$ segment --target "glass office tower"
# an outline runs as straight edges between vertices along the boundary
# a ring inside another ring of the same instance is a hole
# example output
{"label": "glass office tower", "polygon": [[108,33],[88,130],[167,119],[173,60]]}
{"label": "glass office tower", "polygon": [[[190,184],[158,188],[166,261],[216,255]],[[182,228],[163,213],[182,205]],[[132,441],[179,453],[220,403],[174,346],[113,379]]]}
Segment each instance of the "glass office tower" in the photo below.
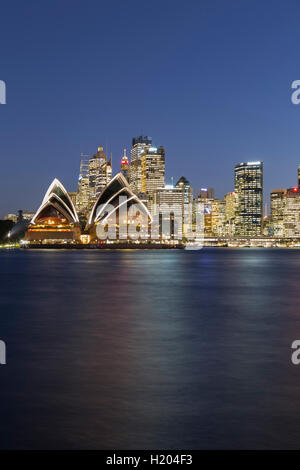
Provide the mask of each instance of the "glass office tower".
{"label": "glass office tower", "polygon": [[263,208],[263,162],[257,161],[253,162],[241,163],[235,166],[235,190],[238,199],[237,203],[236,220],[236,235],[249,237],[256,236],[260,236],[262,232]]}

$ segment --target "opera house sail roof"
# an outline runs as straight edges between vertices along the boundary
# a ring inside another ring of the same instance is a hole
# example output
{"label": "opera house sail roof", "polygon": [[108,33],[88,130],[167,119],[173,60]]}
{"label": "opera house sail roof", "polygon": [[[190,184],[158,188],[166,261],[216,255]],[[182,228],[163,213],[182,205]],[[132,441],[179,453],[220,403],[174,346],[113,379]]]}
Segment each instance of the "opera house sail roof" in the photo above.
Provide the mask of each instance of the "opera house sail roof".
{"label": "opera house sail roof", "polygon": [[127,211],[133,204],[137,204],[141,213],[148,217],[150,222],[152,221],[152,217],[146,206],[131,189],[126,179],[122,173],[118,173],[103,190],[100,194],[91,211],[88,221],[87,228],[89,229],[97,223],[103,223],[124,204],[127,203]]}
{"label": "opera house sail roof", "polygon": [[[132,190],[123,174],[119,172],[108,184],[99,195],[92,209],[83,236],[81,232],[79,218],[72,200],[67,191],[59,180],[55,179],[48,188],[40,206],[29,224],[26,234],[26,241],[33,245],[60,243],[69,243],[80,242],[84,237],[96,244],[100,237],[97,228],[101,231],[103,227],[109,226],[114,228],[117,235],[115,239],[124,238],[119,235],[124,233],[123,228],[133,228],[133,223],[137,228],[137,232],[142,233],[148,233],[149,225],[152,221],[152,217],[146,206]],[[131,211],[124,215],[124,210]],[[109,234],[106,239],[112,239]]]}
{"label": "opera house sail roof", "polygon": [[77,213],[73,203],[68,193],[60,181],[56,177],[49,187],[45,195],[41,205],[35,214],[31,221],[27,231],[26,238],[29,241],[34,242],[50,240],[76,240],[80,237],[79,221]]}

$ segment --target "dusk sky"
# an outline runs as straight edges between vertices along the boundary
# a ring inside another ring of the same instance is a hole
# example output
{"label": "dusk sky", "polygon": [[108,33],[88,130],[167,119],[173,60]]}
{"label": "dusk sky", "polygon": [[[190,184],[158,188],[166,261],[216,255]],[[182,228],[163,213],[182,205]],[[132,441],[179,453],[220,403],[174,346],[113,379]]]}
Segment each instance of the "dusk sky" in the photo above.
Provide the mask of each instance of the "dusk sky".
{"label": "dusk sky", "polygon": [[264,193],[268,204],[270,189],[294,186],[297,181],[297,166],[300,162],[300,107],[291,103],[291,82],[300,78],[299,46],[300,42],[300,5],[298,1],[212,0],[201,1],[152,0],[148,2],[128,0],[122,3],[118,1],[12,1],[1,4],[0,55],[0,78],[7,84],[7,105],[0,105],[0,153],[1,157],[0,216],[19,209],[36,210],[53,177],[59,178],[68,190],[76,190],[81,152],[93,154],[101,143],[113,156],[113,173],[119,171],[122,148],[130,149],[132,137],[143,133],[153,137],[153,144],[166,146],[166,183],[173,175],[175,183],[182,174],[189,179],[195,190],[201,187],[214,187],[218,198],[233,189],[233,171],[235,163],[252,160],[264,160]]}

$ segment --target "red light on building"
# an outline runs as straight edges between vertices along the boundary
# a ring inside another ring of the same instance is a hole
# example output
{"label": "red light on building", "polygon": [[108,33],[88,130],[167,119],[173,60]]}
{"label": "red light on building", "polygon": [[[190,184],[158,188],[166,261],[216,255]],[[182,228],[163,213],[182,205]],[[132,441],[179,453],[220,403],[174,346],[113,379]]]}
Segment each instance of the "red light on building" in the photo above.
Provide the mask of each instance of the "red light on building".
{"label": "red light on building", "polygon": [[298,192],[299,188],[295,187],[293,189],[294,192]]}

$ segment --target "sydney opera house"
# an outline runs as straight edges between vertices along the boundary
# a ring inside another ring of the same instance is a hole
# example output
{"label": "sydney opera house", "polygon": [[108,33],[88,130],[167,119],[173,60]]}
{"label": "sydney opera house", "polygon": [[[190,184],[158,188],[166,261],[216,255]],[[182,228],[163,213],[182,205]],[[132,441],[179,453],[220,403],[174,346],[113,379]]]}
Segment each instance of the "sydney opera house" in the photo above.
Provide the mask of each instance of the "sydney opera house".
{"label": "sydney opera house", "polygon": [[152,219],[151,215],[146,206],[132,191],[126,179],[122,173],[118,173],[100,193],[90,212],[86,226],[81,226],[77,212],[70,196],[58,179],[54,179],[48,189],[40,206],[29,224],[25,238],[29,245],[52,244],[66,244],[95,243],[112,240],[123,241],[128,239],[128,229],[133,225],[136,233],[140,232],[140,238],[147,237]]}
{"label": "sydney opera house", "polygon": [[75,242],[80,240],[81,231],[78,216],[74,205],[66,190],[59,180],[55,179],[49,187],[45,195],[41,205],[35,214],[28,227],[26,234],[26,240],[31,243],[62,242]]}
{"label": "sydney opera house", "polygon": [[118,173],[103,190],[100,194],[91,211],[86,228],[91,236],[91,240],[95,240],[99,237],[104,238],[105,231],[110,227],[111,237],[113,239],[121,240],[127,237],[126,233],[130,232],[130,222],[137,229],[137,233],[140,232],[142,239],[142,234],[148,235],[149,226],[153,220],[145,204],[134,194],[122,173]]}

